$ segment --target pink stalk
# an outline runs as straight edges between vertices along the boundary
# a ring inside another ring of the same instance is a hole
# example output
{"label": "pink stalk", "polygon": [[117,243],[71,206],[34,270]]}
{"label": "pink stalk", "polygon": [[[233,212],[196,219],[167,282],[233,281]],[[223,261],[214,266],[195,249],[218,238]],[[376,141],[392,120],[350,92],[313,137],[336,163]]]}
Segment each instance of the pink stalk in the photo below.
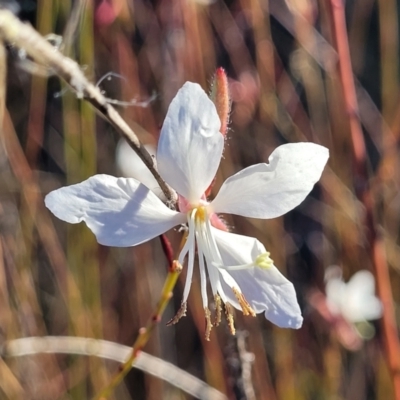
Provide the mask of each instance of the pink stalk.
{"label": "pink stalk", "polygon": [[333,32],[336,43],[336,49],[339,56],[339,65],[342,88],[346,107],[348,113],[355,165],[356,174],[364,184],[357,194],[359,199],[365,207],[365,224],[368,231],[368,247],[371,251],[371,257],[376,277],[379,296],[384,305],[382,323],[386,355],[390,372],[393,382],[395,399],[400,400],[400,346],[396,324],[392,291],[383,241],[378,234],[373,212],[374,206],[372,197],[369,188],[368,176],[366,166],[366,149],[358,113],[358,107],[349,49],[343,0],[330,0]]}

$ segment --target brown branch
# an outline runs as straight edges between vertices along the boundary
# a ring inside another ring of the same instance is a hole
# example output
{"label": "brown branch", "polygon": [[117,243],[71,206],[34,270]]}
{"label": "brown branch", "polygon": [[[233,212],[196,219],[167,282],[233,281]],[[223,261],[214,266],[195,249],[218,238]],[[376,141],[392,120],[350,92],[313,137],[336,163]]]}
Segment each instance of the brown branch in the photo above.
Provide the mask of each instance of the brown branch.
{"label": "brown branch", "polygon": [[56,49],[29,25],[23,23],[8,10],[0,10],[0,37],[7,43],[25,51],[36,63],[43,65],[50,69],[58,76],[68,83],[76,93],[77,97],[85,100],[91,103],[110,123],[121,136],[125,138],[154,176],[171,206],[175,204],[177,199],[177,195],[166,183],[159,174],[157,170],[153,159],[133,131],[107,99],[101,92],[99,88],[91,83],[84,75],[79,65],[73,60],[63,55]]}

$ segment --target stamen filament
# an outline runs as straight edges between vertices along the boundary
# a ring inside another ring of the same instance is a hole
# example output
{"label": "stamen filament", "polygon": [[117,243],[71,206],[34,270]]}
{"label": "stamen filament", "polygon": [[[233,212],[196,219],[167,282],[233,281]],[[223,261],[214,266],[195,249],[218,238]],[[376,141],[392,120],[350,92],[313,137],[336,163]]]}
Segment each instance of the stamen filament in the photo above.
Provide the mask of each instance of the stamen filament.
{"label": "stamen filament", "polygon": [[183,302],[186,302],[189,294],[192,281],[194,264],[195,244],[195,233],[194,220],[196,213],[196,209],[191,212],[190,218],[188,218],[189,232],[187,240],[188,246],[188,266],[187,273],[183,295]]}
{"label": "stamen filament", "polygon": [[205,268],[204,261],[204,256],[202,250],[200,246],[198,246],[198,257],[199,261],[200,279],[201,294],[203,303],[203,307],[205,308],[208,306],[207,285],[207,281]]}

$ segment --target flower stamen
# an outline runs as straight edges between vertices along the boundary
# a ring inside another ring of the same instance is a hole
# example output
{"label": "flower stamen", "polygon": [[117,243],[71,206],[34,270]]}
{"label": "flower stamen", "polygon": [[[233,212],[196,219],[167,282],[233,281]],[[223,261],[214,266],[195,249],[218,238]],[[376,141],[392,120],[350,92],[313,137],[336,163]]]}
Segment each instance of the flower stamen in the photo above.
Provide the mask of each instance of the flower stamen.
{"label": "flower stamen", "polygon": [[242,309],[243,315],[247,316],[250,315],[254,317],[256,316],[256,313],[245,298],[243,294],[244,293],[239,292],[237,288],[233,287],[232,288],[232,289],[238,301],[240,306]]}
{"label": "flower stamen", "polygon": [[197,224],[198,223],[205,222],[207,217],[207,212],[206,207],[202,206],[200,206],[196,208],[196,216],[195,216]]}
{"label": "flower stamen", "polygon": [[174,317],[165,324],[168,326],[170,326],[176,324],[182,317],[186,316],[187,307],[187,303],[186,301],[181,303],[181,307],[180,308]]}
{"label": "flower stamen", "polygon": [[214,294],[215,310],[215,315],[214,322],[214,326],[219,326],[220,322],[221,322],[222,308],[221,302],[221,298],[217,293],[215,296]]}
{"label": "flower stamen", "polygon": [[232,335],[235,335],[236,330],[235,329],[234,322],[233,311],[232,307],[230,303],[225,303],[225,313],[229,328]]}
{"label": "flower stamen", "polygon": [[210,341],[210,335],[213,325],[211,321],[211,313],[208,307],[204,307],[206,325],[205,332],[205,339],[206,341]]}

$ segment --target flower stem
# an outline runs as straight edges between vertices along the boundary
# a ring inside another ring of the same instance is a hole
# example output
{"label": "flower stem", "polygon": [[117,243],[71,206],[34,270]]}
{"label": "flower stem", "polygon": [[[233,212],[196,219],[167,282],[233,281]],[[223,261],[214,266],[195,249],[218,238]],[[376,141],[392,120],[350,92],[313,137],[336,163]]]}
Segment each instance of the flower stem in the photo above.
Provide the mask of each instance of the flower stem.
{"label": "flower stem", "polygon": [[139,335],[132,347],[131,355],[128,358],[120,367],[119,371],[114,376],[107,386],[100,391],[94,398],[94,400],[104,400],[111,394],[114,389],[123,379],[132,368],[134,362],[140,352],[149,340],[154,329],[158,322],[160,322],[162,315],[172,295],[172,291],[176,283],[182,268],[181,264],[175,260],[172,264],[170,268],[162,290],[160,298],[154,311],[146,326],[146,327],[139,329]]}
{"label": "flower stem", "polygon": [[9,10],[0,10],[0,38],[6,42],[20,49],[24,49],[29,56],[37,63],[46,67],[50,71],[67,82],[74,91],[78,99],[85,100],[93,105],[96,109],[114,128],[128,143],[141,159],[153,175],[167,199],[170,206],[174,206],[177,200],[177,196],[174,190],[162,179],[157,170],[153,159],[147,151],[134,132],[117,111],[110,103],[109,99],[104,96],[99,88],[90,82],[85,76],[80,66],[73,60],[65,56],[57,50],[44,38],[35,30],[29,25],[22,22],[9,11]]}
{"label": "flower stem", "polygon": [[382,326],[388,364],[393,383],[394,391],[396,400],[400,400],[400,344],[398,336],[392,290],[383,240],[376,220],[374,199],[371,193],[367,168],[366,151],[364,139],[358,113],[358,107],[346,27],[344,5],[343,0],[330,0],[333,28],[339,60],[340,75],[346,108],[348,112],[355,165],[356,178],[359,182],[356,192],[358,198],[365,208],[365,225],[367,229],[368,248],[370,249],[377,285],[378,293],[383,305]]}

